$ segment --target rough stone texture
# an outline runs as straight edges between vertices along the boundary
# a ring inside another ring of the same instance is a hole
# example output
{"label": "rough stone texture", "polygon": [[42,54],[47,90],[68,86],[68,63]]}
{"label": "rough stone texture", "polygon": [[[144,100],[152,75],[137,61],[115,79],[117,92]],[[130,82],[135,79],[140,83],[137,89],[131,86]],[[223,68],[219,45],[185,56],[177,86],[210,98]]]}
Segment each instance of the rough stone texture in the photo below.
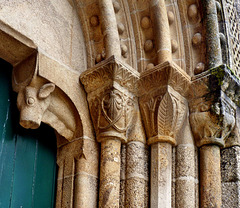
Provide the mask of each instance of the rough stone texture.
{"label": "rough stone texture", "polygon": [[[225,38],[223,34],[219,34],[218,17],[223,17],[220,1],[210,0],[177,0],[154,0],[150,1],[140,0],[61,0],[39,1],[35,0],[13,1],[2,0],[0,7],[0,57],[14,65],[13,89],[20,93],[18,103],[22,114],[21,123],[24,127],[36,128],[39,124],[34,116],[53,127],[57,131],[58,163],[59,168],[58,175],[56,207],[131,207],[150,207],[150,201],[153,207],[220,207],[221,201],[219,148],[212,144],[224,145],[225,138],[219,142],[219,130],[223,137],[228,135],[234,123],[234,116],[239,117],[230,101],[238,102],[238,85],[234,85],[235,79],[225,81],[220,88],[225,88],[225,101],[221,103],[222,110],[227,118],[220,127],[222,116],[220,120],[210,113],[216,108],[203,98],[204,93],[209,93],[209,83],[192,84],[207,74],[206,70],[213,66],[221,69],[221,56],[226,55]],[[222,150],[222,182],[223,207],[239,207],[239,146]],[[234,132],[226,143],[228,148],[239,144],[238,125],[236,125]],[[201,98],[196,102],[190,105],[189,89],[190,84],[195,89],[193,93]],[[237,35],[234,35],[236,44],[233,58],[237,66],[239,58]],[[196,113],[190,128],[188,110],[193,113],[195,107]],[[209,144],[200,149],[200,167],[198,163],[198,153],[195,145],[200,145]],[[233,22],[230,29],[234,34],[238,34],[237,24]],[[102,146],[100,160],[99,153],[99,146],[94,139],[95,134]],[[79,75],[88,68],[87,72],[81,75],[81,81],[84,86],[79,82]],[[146,145],[151,145],[151,157]],[[207,142],[199,144],[198,139]],[[88,102],[84,92],[88,92]],[[92,127],[92,121],[95,126],[95,133]],[[226,0],[230,5],[234,1]],[[199,194],[202,198],[199,206]],[[177,145],[172,152],[172,145]],[[30,110],[26,113],[22,112],[26,109]],[[194,143],[191,129],[195,137]],[[100,174],[101,182],[97,181]],[[141,107],[141,114],[139,110],[139,102]],[[35,103],[38,108],[32,108]],[[148,163],[151,158],[151,167]],[[200,189],[198,183],[200,177]],[[89,115],[91,111],[92,120]]]}
{"label": "rough stone texture", "polygon": [[134,177],[145,179],[143,180],[148,180],[149,170],[149,148],[140,142],[131,142],[127,144],[127,171],[126,175],[127,179],[130,178],[136,178]]}
{"label": "rough stone texture", "polygon": [[239,207],[240,205],[240,153],[240,147],[238,146],[234,146],[232,147],[227,148],[221,150],[221,166],[222,186],[222,201],[223,205],[222,206],[223,208],[232,207]]}
{"label": "rough stone texture", "polygon": [[224,149],[221,150],[221,171],[222,181],[225,182],[235,182],[240,181],[240,148],[239,146],[235,146],[233,147],[232,147]]}
{"label": "rough stone texture", "polygon": [[181,144],[176,147],[176,183],[175,181],[176,187],[175,186],[176,194],[176,199],[181,198],[181,200],[176,200],[176,205],[174,206],[179,208],[183,207],[195,207],[196,195],[196,176],[197,178],[196,171],[196,166],[199,164],[195,164],[195,156],[196,158],[195,150],[196,152],[194,145],[188,144]]}
{"label": "rough stone texture", "polygon": [[135,177],[135,178],[128,179],[126,183],[126,198],[125,207],[128,208],[138,207],[147,208],[149,203],[149,197],[148,192],[149,194],[148,187],[148,181],[144,180],[145,179]]}
{"label": "rough stone texture", "polygon": [[120,179],[120,202],[119,206],[120,208],[124,208],[125,206],[125,200],[126,194],[125,190],[126,184],[126,151],[127,147],[126,149],[126,144],[122,144],[121,149],[121,162]]}
{"label": "rough stone texture", "polygon": [[[195,191],[196,185],[194,179],[195,178],[187,178],[182,177],[184,178],[177,178],[176,181],[176,203],[175,207],[178,208],[186,207],[189,208],[195,208]],[[177,199],[181,199],[182,200],[177,200]]]}
{"label": "rough stone texture", "polygon": [[139,142],[129,142],[127,145],[127,157],[126,184],[126,202],[125,206],[128,207],[148,207],[148,202],[149,204],[148,197],[148,189],[149,173],[148,168],[149,170],[149,149],[143,143]]}
{"label": "rough stone texture", "polygon": [[231,207],[235,208],[240,207],[240,182],[238,181],[236,182],[223,182],[222,185],[222,208],[227,208]]}
{"label": "rough stone texture", "polygon": [[74,208],[82,208],[82,207],[86,208],[90,208],[97,207],[98,201],[98,178],[89,174],[82,171],[81,173],[75,175],[74,187],[75,186],[76,187],[74,190]]}
{"label": "rough stone texture", "polygon": [[193,145],[189,145],[185,144],[187,145],[178,145],[176,148],[176,164],[177,162],[176,169],[176,178],[181,177],[190,177],[195,178],[195,165],[192,164],[195,164],[195,148]]}

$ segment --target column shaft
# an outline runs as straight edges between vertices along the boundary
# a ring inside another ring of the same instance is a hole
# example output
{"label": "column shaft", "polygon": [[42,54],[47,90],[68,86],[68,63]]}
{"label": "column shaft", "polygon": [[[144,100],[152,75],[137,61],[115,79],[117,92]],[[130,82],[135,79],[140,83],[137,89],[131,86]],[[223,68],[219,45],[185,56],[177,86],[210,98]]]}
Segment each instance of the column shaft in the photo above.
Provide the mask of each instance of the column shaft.
{"label": "column shaft", "polygon": [[221,182],[220,161],[220,147],[216,145],[205,145],[200,148],[200,186],[201,184],[200,191],[200,204],[201,208],[207,208],[211,207],[220,208],[222,199],[221,198]]}
{"label": "column shaft", "polygon": [[172,57],[171,46],[171,39],[169,26],[167,12],[164,0],[151,0],[152,13],[154,17],[154,25],[156,41],[156,45],[158,57],[158,64],[160,64],[166,61],[171,61]]}
{"label": "column shaft", "polygon": [[119,36],[118,32],[116,19],[113,6],[112,0],[99,0],[99,5],[101,13],[101,19],[103,26],[103,32],[105,41],[106,53],[106,58],[108,58],[113,55],[114,55],[117,57],[121,57],[121,52]]}
{"label": "column shaft", "polygon": [[215,67],[216,67],[222,64],[221,43],[220,45],[219,30],[218,19],[217,15],[216,2],[215,0],[203,0],[203,7],[205,23],[206,33],[207,53],[208,65],[208,69]]}
{"label": "column shaft", "polygon": [[172,175],[171,170],[172,172],[172,145],[168,143],[157,143],[151,145],[151,199],[150,203],[152,208],[171,208],[171,198],[172,178],[171,180]]}
{"label": "column shaft", "polygon": [[102,208],[118,208],[119,206],[120,184],[120,160],[121,154],[120,156],[121,146],[121,141],[113,138],[114,139],[107,139],[102,141],[101,144],[101,157],[100,176],[100,180],[99,201],[99,207]]}

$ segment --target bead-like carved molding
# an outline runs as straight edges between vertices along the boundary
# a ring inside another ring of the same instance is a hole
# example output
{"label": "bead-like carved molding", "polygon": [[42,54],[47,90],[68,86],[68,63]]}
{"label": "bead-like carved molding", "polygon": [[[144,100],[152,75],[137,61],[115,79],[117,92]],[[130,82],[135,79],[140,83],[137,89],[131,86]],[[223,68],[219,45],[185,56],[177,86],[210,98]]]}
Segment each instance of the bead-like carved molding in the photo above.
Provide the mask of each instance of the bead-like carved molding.
{"label": "bead-like carved molding", "polygon": [[239,95],[239,82],[229,69],[225,65],[221,65],[221,66],[211,69],[205,73],[199,76],[196,76],[194,80],[191,89],[190,104],[190,122],[197,146],[201,147],[200,146],[208,144],[214,144],[218,145],[222,147],[225,145],[225,141],[235,126],[235,122],[236,106],[239,105],[238,97]]}
{"label": "bead-like carved molding", "polygon": [[148,137],[148,144],[152,144],[158,142],[167,142],[176,145],[175,136],[182,124],[184,117],[186,114],[186,100],[183,96],[187,95],[190,83],[190,77],[186,74],[174,64],[169,62],[164,63],[159,65],[152,69],[141,74],[140,85],[140,105],[143,118]]}
{"label": "bead-like carved molding", "polygon": [[132,117],[132,111],[136,108],[137,100],[135,94],[137,91],[137,82],[139,78],[139,73],[135,71],[129,66],[123,63],[118,59],[114,55],[108,59],[100,63],[93,68],[88,70],[81,75],[80,79],[84,86],[88,94],[88,100],[90,111],[93,121],[95,129],[97,135],[97,139],[100,143],[104,139],[112,137],[118,138],[123,142],[127,142],[126,133],[127,129],[131,123]]}

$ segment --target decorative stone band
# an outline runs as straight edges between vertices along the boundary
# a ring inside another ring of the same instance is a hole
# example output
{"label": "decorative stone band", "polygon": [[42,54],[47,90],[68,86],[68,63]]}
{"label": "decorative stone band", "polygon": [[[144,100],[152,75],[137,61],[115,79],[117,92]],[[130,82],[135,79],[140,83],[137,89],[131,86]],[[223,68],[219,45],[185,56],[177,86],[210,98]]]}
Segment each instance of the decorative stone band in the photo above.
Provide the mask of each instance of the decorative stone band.
{"label": "decorative stone band", "polygon": [[223,147],[225,143],[225,139],[228,137],[232,130],[235,125],[235,121],[236,107],[239,103],[238,99],[239,95],[239,88],[240,86],[239,81],[234,75],[229,68],[224,65],[212,69],[198,76],[193,79],[193,83],[191,88],[190,99],[189,106],[190,104],[190,122],[197,146],[201,146],[207,144],[215,144],[219,146]]}
{"label": "decorative stone band", "polygon": [[100,143],[101,141],[107,138],[116,138],[123,142],[127,142],[126,136],[126,132],[129,125],[133,117],[132,114],[134,109],[136,108],[137,102],[136,94],[137,90],[137,81],[139,78],[139,73],[134,70],[129,66],[123,63],[118,59],[114,55],[108,59],[100,63],[93,68],[88,70],[82,74],[80,78],[88,94],[88,100],[90,111],[93,121],[95,129],[97,135],[97,139]]}
{"label": "decorative stone band", "polygon": [[175,136],[182,124],[183,119],[186,114],[186,107],[187,103],[185,98],[183,96],[187,95],[190,84],[190,77],[176,65],[169,62],[165,62],[148,71],[141,74],[140,85],[140,107],[142,114],[148,139],[148,144],[153,144],[159,142],[166,142],[176,146]]}

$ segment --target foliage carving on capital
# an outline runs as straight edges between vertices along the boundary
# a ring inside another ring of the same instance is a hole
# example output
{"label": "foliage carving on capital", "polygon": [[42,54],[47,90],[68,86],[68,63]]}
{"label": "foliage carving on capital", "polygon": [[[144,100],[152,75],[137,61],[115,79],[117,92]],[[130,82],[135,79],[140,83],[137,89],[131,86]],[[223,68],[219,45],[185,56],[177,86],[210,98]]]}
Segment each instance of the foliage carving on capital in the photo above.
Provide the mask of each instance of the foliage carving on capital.
{"label": "foliage carving on capital", "polygon": [[123,63],[114,56],[113,56],[108,59],[98,64],[94,67],[88,70],[81,74],[80,79],[85,88],[86,92],[89,93],[93,92],[97,89],[102,88],[100,89],[104,89],[117,83],[118,84],[122,87],[135,94],[137,90],[136,86],[139,78],[139,73],[128,65],[124,63]]}
{"label": "foliage carving on capital", "polygon": [[181,127],[184,118],[186,114],[186,104],[185,99],[169,86],[165,92],[157,92],[156,95],[153,94],[140,100],[140,105],[145,125],[148,137],[148,144],[152,144],[158,142],[168,142],[172,144],[172,145],[176,145],[175,137],[177,133]]}

